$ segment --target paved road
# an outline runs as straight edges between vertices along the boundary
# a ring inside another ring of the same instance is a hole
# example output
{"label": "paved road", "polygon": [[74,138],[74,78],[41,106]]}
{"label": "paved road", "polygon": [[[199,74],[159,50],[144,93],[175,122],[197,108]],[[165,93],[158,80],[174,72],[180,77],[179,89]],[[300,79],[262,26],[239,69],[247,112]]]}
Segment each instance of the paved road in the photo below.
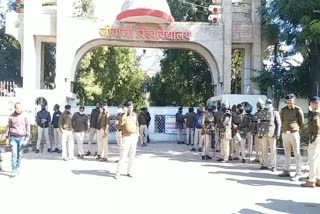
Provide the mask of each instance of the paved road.
{"label": "paved road", "polygon": [[[190,146],[165,143],[150,145],[144,148],[139,147],[138,155],[135,164],[135,171],[133,179],[122,175],[118,181],[112,177],[116,167],[117,154],[116,145],[111,146],[111,162],[106,163],[98,162],[92,157],[86,160],[76,160],[65,162],[56,154],[39,154],[29,153],[25,155],[20,175],[11,179],[8,172],[0,172],[0,214],[23,213],[43,213],[47,214],[68,213],[141,213],[151,214],[156,213],[162,214],[181,213],[216,213],[220,214],[241,213],[245,214],[276,213],[316,213],[320,213],[320,188],[312,189],[306,189],[299,187],[300,182],[291,182],[286,179],[280,179],[272,171],[259,171],[257,165],[250,164],[232,163],[221,164],[214,161],[201,161],[198,153],[189,152]],[[6,160],[4,166],[5,171],[10,171],[9,154],[5,154]]]}

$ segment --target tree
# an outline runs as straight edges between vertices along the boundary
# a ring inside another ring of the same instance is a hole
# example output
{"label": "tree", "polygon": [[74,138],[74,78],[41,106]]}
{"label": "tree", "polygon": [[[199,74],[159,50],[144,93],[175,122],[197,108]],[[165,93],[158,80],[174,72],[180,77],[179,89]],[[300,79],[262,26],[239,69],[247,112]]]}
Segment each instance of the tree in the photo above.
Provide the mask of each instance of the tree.
{"label": "tree", "polygon": [[99,47],[92,50],[85,55],[81,61],[79,69],[77,72],[77,80],[75,83],[75,92],[80,99],[81,104],[92,105],[99,100],[107,100],[108,104],[109,105],[117,106],[131,99],[137,106],[144,106],[146,101],[145,94],[145,86],[147,79],[146,75],[139,67],[138,61],[135,52],[132,48]]}
{"label": "tree", "polygon": [[[320,14],[315,13],[320,7],[320,0],[307,0],[303,1],[297,0],[275,0],[265,3],[261,10],[261,12],[266,31],[270,30],[270,31],[275,33],[278,41],[275,42],[277,45],[284,41],[286,45],[292,46],[293,48],[292,52],[300,51],[305,59],[303,64],[300,68],[294,69],[295,82],[300,79],[302,84],[307,86],[305,91],[304,89],[302,95],[306,96],[313,92],[314,95],[316,87],[314,87],[316,82],[320,82],[320,20]],[[300,77],[304,76],[304,78]],[[307,84],[303,83],[307,82]]]}
{"label": "tree", "polygon": [[21,71],[21,50],[19,42],[14,38],[11,36],[7,34],[5,34],[5,14],[0,14],[0,80],[5,81],[14,81],[19,84],[23,83],[22,82],[21,75],[20,69]]}
{"label": "tree", "polygon": [[174,49],[170,50],[165,50],[164,57],[161,61],[161,73],[158,74],[153,78],[149,87],[151,102],[154,105],[161,105],[159,106],[169,105],[174,101],[180,105],[194,106],[205,103],[209,97],[213,95],[211,81],[211,74],[205,59],[195,52],[188,50],[181,50]]}

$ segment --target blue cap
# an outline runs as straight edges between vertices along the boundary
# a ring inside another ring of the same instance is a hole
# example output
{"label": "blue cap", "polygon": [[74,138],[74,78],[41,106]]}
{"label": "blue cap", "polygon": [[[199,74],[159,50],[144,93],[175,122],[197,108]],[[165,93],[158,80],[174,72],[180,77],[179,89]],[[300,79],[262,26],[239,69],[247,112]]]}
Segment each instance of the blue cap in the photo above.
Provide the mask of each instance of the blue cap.
{"label": "blue cap", "polygon": [[71,109],[71,105],[65,105],[65,109]]}
{"label": "blue cap", "polygon": [[310,102],[315,102],[319,103],[320,101],[320,97],[316,96],[312,96],[314,97],[310,98]]}

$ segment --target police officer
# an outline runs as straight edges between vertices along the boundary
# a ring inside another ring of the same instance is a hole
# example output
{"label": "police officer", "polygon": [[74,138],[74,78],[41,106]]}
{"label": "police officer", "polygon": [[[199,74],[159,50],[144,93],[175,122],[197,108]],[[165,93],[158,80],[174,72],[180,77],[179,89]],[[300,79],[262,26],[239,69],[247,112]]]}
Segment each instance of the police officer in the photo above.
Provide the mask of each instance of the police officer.
{"label": "police officer", "polygon": [[[248,127],[247,120],[246,121],[245,118],[244,110],[242,104],[238,104],[237,107],[237,112],[235,116],[233,118],[233,127],[235,131],[234,142],[235,142],[236,158],[235,156],[234,160],[239,160],[240,158],[242,159],[242,163],[245,163],[245,145],[246,129],[247,125]],[[240,150],[241,152],[241,157],[240,154]]]}
{"label": "police officer", "polygon": [[225,106],[227,105],[223,106],[222,105],[221,112],[224,114],[220,117],[220,121],[218,121],[219,133],[219,137],[221,145],[221,158],[217,160],[224,163],[226,163],[228,160],[230,144],[232,140],[232,118],[230,109],[227,108],[230,106]]}
{"label": "police officer", "polygon": [[249,162],[250,161],[251,161],[252,147],[253,138],[252,133],[252,128],[254,119],[254,115],[252,115],[252,105],[251,105],[247,102],[243,102],[242,104],[244,108],[245,114],[245,130],[246,134],[245,139],[248,143]]}
{"label": "police officer", "polygon": [[[261,139],[263,138],[258,136],[258,131],[260,123],[259,119],[257,118],[260,118],[261,111],[264,107],[264,102],[261,100],[259,100],[256,105],[257,109],[257,111],[254,115],[253,119],[252,130],[254,142],[255,148],[256,156],[255,160],[252,161],[255,163],[260,163],[262,162],[261,157],[262,150],[262,146]],[[250,150],[250,146],[249,144],[249,148]]]}
{"label": "police officer", "polygon": [[258,136],[263,137],[261,138],[262,148],[262,166],[259,168],[263,170],[268,169],[268,149],[270,146],[270,152],[271,158],[270,156],[271,164],[270,162],[271,169],[274,173],[276,170],[276,144],[277,138],[278,140],[280,136],[281,122],[279,112],[273,109],[272,104],[272,100],[267,98],[265,107],[261,112],[259,119],[260,119],[260,123],[258,132]]}
{"label": "police officer", "polygon": [[191,151],[195,151],[202,152],[202,147],[204,139],[204,135],[202,133],[202,127],[203,129],[202,122],[204,110],[203,107],[199,107],[197,111],[197,113],[195,117],[195,122],[194,127],[195,125],[194,143],[193,148],[192,147]]}
{"label": "police officer", "polygon": [[283,172],[278,176],[283,177],[290,177],[291,151],[292,146],[294,154],[296,161],[296,175],[289,180],[296,181],[300,179],[301,173],[301,166],[302,164],[300,150],[300,136],[299,132],[302,127],[303,129],[304,123],[304,116],[302,111],[300,107],[299,107],[294,104],[295,100],[295,94],[288,94],[286,97],[287,102],[287,106],[281,109],[280,115],[281,119],[282,127],[282,137],[285,154],[285,168]]}
{"label": "police officer", "polygon": [[63,112],[59,118],[59,128],[62,134],[62,158],[64,161],[73,160],[74,158],[74,142],[72,130],[72,118],[71,107],[70,105],[66,105],[65,107],[65,111]]}
{"label": "police officer", "polygon": [[308,158],[310,167],[309,170],[309,179],[303,184],[300,185],[303,187],[311,187],[320,186],[320,98],[317,96],[310,98],[310,106],[312,110],[312,111],[309,117],[308,126],[308,131],[310,142],[308,149]]}
{"label": "police officer", "polygon": [[183,109],[183,107],[179,107],[178,110],[178,112],[176,114],[176,120],[177,136],[177,143],[180,144],[184,144],[183,136],[182,134],[184,126],[185,121],[184,118],[183,113],[182,115]]}
{"label": "police officer", "polygon": [[207,110],[208,111],[203,114],[202,124],[204,137],[204,141],[202,153],[202,160],[212,159],[213,158],[209,156],[209,151],[211,143],[213,131],[214,131],[214,119],[213,110],[212,106],[208,106]]}
{"label": "police officer", "polygon": [[61,146],[62,136],[60,131],[58,121],[59,123],[59,118],[62,113],[59,109],[61,107],[57,104],[55,104],[54,107],[54,111],[51,123],[53,127],[54,139],[53,152],[61,153]]}

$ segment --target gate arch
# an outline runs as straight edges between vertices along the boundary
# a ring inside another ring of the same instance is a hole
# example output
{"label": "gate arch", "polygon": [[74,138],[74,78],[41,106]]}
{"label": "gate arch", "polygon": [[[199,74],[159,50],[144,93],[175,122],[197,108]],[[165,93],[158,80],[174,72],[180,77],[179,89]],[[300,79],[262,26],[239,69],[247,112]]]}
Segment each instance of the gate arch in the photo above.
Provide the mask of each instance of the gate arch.
{"label": "gate arch", "polygon": [[133,44],[132,41],[121,41],[111,40],[101,38],[95,39],[89,41],[85,43],[77,50],[72,64],[71,71],[71,81],[75,81],[75,75],[78,68],[81,60],[85,54],[91,50],[96,47],[103,46],[128,47],[143,48],[165,48],[170,49],[174,48],[183,49],[187,49],[195,51],[201,55],[206,61],[210,69],[212,84],[216,94],[218,89],[220,80],[219,69],[216,59],[208,49],[202,45],[198,43],[192,42],[157,42],[139,41],[135,41]]}

